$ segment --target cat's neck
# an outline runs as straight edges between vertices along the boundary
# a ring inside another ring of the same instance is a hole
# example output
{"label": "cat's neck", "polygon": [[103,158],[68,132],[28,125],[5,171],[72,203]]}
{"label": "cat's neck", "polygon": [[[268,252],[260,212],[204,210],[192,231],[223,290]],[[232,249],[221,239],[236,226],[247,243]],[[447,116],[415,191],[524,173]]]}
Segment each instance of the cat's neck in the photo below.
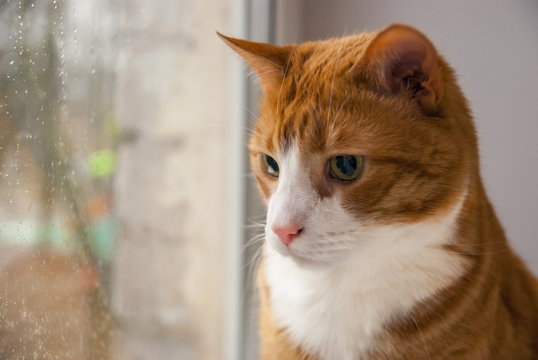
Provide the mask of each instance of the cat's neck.
{"label": "cat's neck", "polygon": [[411,225],[394,225],[370,229],[370,238],[365,240],[366,245],[340,263],[330,266],[302,267],[289,257],[284,257],[266,245],[265,258],[265,277],[270,290],[270,299],[272,314],[277,324],[284,328],[293,341],[310,353],[319,355],[325,359],[356,359],[374,348],[378,337],[383,333],[385,326],[395,318],[406,314],[418,303],[427,299],[459,278],[465,270],[464,260],[455,254],[446,251],[443,247],[453,241],[458,219],[466,194],[462,194],[461,198],[445,213]]}

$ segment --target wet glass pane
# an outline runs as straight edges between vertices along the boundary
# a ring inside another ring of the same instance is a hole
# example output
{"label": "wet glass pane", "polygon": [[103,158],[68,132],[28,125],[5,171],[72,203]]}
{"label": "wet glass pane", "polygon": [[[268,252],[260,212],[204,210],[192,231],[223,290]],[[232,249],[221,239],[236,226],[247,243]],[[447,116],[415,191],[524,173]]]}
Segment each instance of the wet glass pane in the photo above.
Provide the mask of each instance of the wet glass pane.
{"label": "wet glass pane", "polygon": [[227,30],[230,16],[227,2],[159,0],[155,2],[104,0],[0,0],[0,359],[198,359],[221,358],[225,352],[227,256],[227,192],[227,142],[230,135],[225,98],[228,91],[224,59],[227,50],[218,42],[214,29]]}
{"label": "wet glass pane", "polygon": [[[119,131],[113,108],[114,52],[108,43],[114,25],[104,6],[86,6],[56,0],[52,1],[0,1],[0,148],[0,359],[66,359],[105,358],[108,351],[112,322],[110,311],[110,260],[118,226],[113,209],[112,178],[114,174]],[[94,18],[93,22],[83,21],[84,16]]]}

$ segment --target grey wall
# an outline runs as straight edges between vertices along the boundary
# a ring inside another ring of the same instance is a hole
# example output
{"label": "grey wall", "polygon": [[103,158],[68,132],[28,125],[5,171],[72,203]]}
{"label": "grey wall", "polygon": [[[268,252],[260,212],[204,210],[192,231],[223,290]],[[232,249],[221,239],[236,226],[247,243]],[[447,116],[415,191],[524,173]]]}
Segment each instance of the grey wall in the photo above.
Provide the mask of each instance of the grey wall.
{"label": "grey wall", "polygon": [[324,38],[357,32],[378,30],[394,22],[409,23],[426,33],[459,74],[460,83],[471,102],[478,130],[482,160],[482,173],[491,200],[516,251],[527,261],[534,273],[538,274],[538,144],[535,137],[538,132],[538,2],[534,0],[507,1],[499,0],[460,1],[380,0],[376,1],[360,0],[279,0],[277,15],[277,40],[282,43]]}

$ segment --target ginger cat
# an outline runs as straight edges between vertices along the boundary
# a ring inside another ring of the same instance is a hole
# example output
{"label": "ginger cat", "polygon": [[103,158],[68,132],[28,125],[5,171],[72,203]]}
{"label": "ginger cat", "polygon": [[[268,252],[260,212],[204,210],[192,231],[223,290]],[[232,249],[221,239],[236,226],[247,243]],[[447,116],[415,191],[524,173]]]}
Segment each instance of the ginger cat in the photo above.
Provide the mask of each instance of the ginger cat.
{"label": "ginger cat", "polygon": [[251,167],[268,208],[264,252],[259,269],[261,354],[263,359],[315,359],[338,360],[383,359],[538,359],[538,283],[510,249],[480,179],[477,141],[470,108],[455,79],[454,72],[422,33],[406,25],[392,25],[382,31],[296,45],[277,46],[220,36],[256,71],[264,91],[259,118],[250,142]]}

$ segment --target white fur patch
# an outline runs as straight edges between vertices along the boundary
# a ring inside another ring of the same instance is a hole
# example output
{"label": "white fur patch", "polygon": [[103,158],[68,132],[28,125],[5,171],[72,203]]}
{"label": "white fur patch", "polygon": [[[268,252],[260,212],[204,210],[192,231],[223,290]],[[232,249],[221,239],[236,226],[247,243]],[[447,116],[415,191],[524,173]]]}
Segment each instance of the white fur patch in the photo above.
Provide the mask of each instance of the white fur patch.
{"label": "white fur patch", "polygon": [[[415,224],[385,226],[361,224],[343,209],[338,195],[320,200],[300,165],[296,149],[292,148],[281,161],[279,184],[277,190],[270,199],[267,220],[265,254],[265,272],[273,315],[278,325],[286,330],[292,341],[309,353],[324,359],[357,360],[376,346],[376,341],[383,333],[383,327],[392,317],[406,313],[418,302],[426,299],[449,285],[462,274],[464,264],[460,258],[443,250],[442,246],[451,242],[465,194],[450,212]],[[273,223],[285,222],[291,219],[301,219],[305,230],[286,248],[270,229]]]}

